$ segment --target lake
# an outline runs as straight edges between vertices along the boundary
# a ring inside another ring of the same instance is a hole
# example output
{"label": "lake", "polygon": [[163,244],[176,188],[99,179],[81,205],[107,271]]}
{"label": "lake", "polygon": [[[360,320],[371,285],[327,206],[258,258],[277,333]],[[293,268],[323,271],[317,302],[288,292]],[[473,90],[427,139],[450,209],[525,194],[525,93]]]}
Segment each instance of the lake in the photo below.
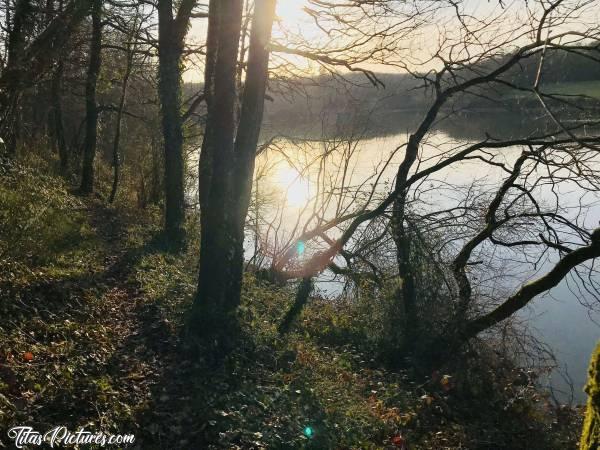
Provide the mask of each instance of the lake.
{"label": "lake", "polygon": [[[258,156],[252,206],[248,220],[249,228],[245,245],[247,258],[255,264],[268,266],[273,257],[294,244],[301,232],[333,218],[350,213],[368,197],[365,193],[377,181],[371,200],[373,205],[391,189],[399,162],[403,157],[402,145],[421,119],[422,111],[388,111],[360,116],[335,112],[320,116],[319,121],[292,120],[288,117],[267,117],[261,140],[273,144]],[[589,358],[600,335],[600,312],[600,304],[593,294],[581,290],[576,278],[570,276],[545,295],[536,298],[518,316],[528,333],[549,347],[556,358],[557,368],[542,382],[551,387],[559,402],[584,403],[587,397],[583,391]],[[476,113],[454,115],[438,122],[424,142],[420,157],[422,168],[434,163],[445,153],[489,136],[502,140],[548,132],[555,128],[540,116],[480,111]],[[453,165],[437,173],[419,199],[420,207],[431,210],[449,208],[460,204],[474,180],[479,189],[496,186],[506,175],[498,168],[475,160]],[[520,255],[503,250],[510,263],[494,268],[491,275],[482,270],[480,282],[484,292],[501,293],[503,298],[520,285],[544,273],[557,259],[547,258],[532,267],[532,253]],[[546,185],[536,195],[541,198],[558,198],[581,216],[580,225],[593,230],[600,222],[600,194],[585,192],[577,185],[566,182],[552,196]],[[325,272],[318,280],[317,288],[322,296],[336,296],[342,292],[344,280]],[[322,247],[313,247],[308,243],[300,248],[292,264],[299,265]],[[521,150],[517,148],[506,148],[496,152],[497,162],[513,161]],[[328,232],[331,238],[339,237],[340,231],[334,228]],[[498,284],[496,271],[503,271],[502,283]],[[252,257],[258,248],[262,261]],[[582,202],[587,205],[584,215],[580,209]]]}

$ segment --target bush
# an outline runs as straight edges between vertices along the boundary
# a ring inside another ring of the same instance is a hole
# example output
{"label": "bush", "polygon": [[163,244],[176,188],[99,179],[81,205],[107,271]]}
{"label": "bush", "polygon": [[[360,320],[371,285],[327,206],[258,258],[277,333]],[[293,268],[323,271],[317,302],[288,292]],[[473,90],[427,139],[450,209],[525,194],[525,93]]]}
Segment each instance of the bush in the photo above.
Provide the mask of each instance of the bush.
{"label": "bush", "polygon": [[84,215],[80,210],[84,207],[78,199],[68,194],[66,187],[61,180],[42,174],[36,170],[12,163],[1,165],[0,184],[0,234],[3,238],[0,242],[0,260],[5,259],[39,265],[50,263],[56,260],[62,252],[69,250],[89,232]]}

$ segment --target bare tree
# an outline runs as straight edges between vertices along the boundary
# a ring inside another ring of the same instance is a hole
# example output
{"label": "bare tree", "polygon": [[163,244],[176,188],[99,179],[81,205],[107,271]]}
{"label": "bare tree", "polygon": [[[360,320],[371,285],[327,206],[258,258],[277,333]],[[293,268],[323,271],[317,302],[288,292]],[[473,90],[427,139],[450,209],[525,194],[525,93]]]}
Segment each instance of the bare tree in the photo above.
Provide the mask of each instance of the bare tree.
{"label": "bare tree", "polygon": [[184,199],[184,184],[185,168],[183,152],[183,138],[181,108],[181,60],[184,48],[184,41],[193,9],[196,4],[195,0],[183,0],[174,15],[173,0],[158,0],[159,34],[158,38],[159,58],[159,93],[161,104],[162,124],[163,128],[165,209],[165,231],[167,235],[176,245],[180,245],[184,237],[184,222],[185,218]]}
{"label": "bare tree", "polygon": [[96,154],[98,119],[98,111],[96,94],[101,65],[102,33],[102,2],[98,0],[94,0],[92,4],[91,13],[92,29],[90,41],[89,57],[85,93],[86,110],[84,150],[80,191],[83,194],[89,194],[93,192],[94,188],[94,162]]}
{"label": "bare tree", "polygon": [[117,112],[115,135],[113,145],[113,166],[114,174],[112,187],[109,199],[109,203],[113,203],[116,197],[119,183],[121,165],[120,150],[121,135],[124,109],[125,107],[129,82],[134,66],[134,59],[137,47],[137,36],[142,23],[138,11],[136,11],[130,33],[126,37],[126,64],[122,82],[119,102]]}
{"label": "bare tree", "polygon": [[[64,9],[45,25],[39,33],[33,36],[25,28],[28,21],[28,2],[19,2],[19,19],[13,18],[11,31],[8,39],[11,43],[7,45],[7,59],[0,76],[0,126],[3,139],[7,145],[8,152],[14,154],[17,144],[16,131],[19,125],[18,110],[20,96],[23,90],[37,82],[50,68],[65,44],[89,12],[91,0],[73,0],[65,5]],[[10,22],[8,13],[6,19]]]}
{"label": "bare tree", "polygon": [[242,23],[243,1],[239,0],[211,1],[209,7],[209,19],[205,76],[205,91],[208,113],[200,163],[201,250],[198,287],[191,324],[194,334],[216,334],[221,343],[227,342],[236,328],[234,314],[240,300],[243,269],[243,256],[244,228],[250,200],[255,158],[263,115],[264,99],[267,86],[270,49],[268,45],[275,13],[275,0],[260,0],[255,2],[239,121],[237,117],[237,67],[243,62],[238,60]]}
{"label": "bare tree", "polygon": [[[341,230],[337,236],[326,239],[331,244],[315,254],[300,268],[279,266],[283,278],[304,278],[317,275],[330,266],[364,225],[379,217],[389,217],[396,249],[397,269],[403,285],[397,291],[397,300],[405,312],[401,325],[405,335],[405,351],[413,351],[418,338],[420,316],[413,255],[419,239],[420,222],[430,220],[438,230],[450,230],[456,223],[444,228],[440,218],[465,219],[463,230],[471,229],[474,235],[454,240],[452,261],[439,260],[441,265],[450,265],[453,276],[448,280],[448,290],[454,305],[442,327],[441,341],[455,335],[460,343],[501,322],[529,303],[533,298],[555,286],[577,266],[598,257],[596,232],[582,227],[575,218],[562,214],[563,202],[559,200],[559,208],[545,209],[538,198],[540,186],[556,186],[568,180],[593,193],[598,189],[593,168],[599,137],[594,134],[584,136],[579,132],[585,125],[594,126],[594,121],[584,121],[572,126],[566,126],[548,104],[572,105],[568,97],[544,93],[540,86],[540,78],[544,72],[543,59],[549,49],[594,58],[594,44],[599,38],[597,26],[580,23],[579,19],[595,2],[540,2],[530,9],[529,21],[520,27],[506,25],[512,18],[504,8],[482,19],[466,12],[460,3],[437,4],[444,20],[455,20],[461,33],[439,33],[437,48],[419,63],[413,54],[411,63],[399,61],[392,63],[413,74],[434,96],[422,120],[408,136],[394,179],[395,187],[377,206],[359,208],[346,217],[336,217],[303,233],[301,237],[306,242],[322,237],[323,231]],[[488,136],[485,140],[441,151],[435,156],[423,156],[426,138],[432,134],[436,124],[452,111],[455,99],[468,96],[487,97],[498,88],[529,93],[539,100],[541,110],[555,127],[553,131],[545,134],[540,132],[506,140]],[[560,258],[544,276],[519,288],[505,299],[496,299],[491,311],[482,310],[479,294],[473,292],[469,275],[473,250],[485,243],[493,247],[526,251],[532,248],[556,253]],[[417,210],[428,207],[418,200],[423,185],[437,173],[446,172],[469,160],[477,160],[491,167],[500,167],[508,176],[489,196],[477,198],[487,206],[467,205],[458,209],[444,208],[434,212]],[[341,13],[357,8],[361,18],[369,17],[360,3],[312,2],[321,12],[312,16],[320,21],[325,17],[341,25],[350,15]],[[327,65],[343,66],[343,51],[334,59],[317,49],[290,50],[281,49],[288,53],[306,57]],[[511,76],[519,66],[539,60],[538,74],[529,86],[512,82]],[[523,152],[510,163],[497,163],[500,150],[523,146]],[[539,228],[531,239],[511,239],[510,227],[515,232],[533,224]],[[395,20],[393,2],[382,2],[377,5],[392,13],[386,20],[387,24]],[[560,229],[572,230],[577,239],[567,242]],[[478,212],[484,226],[477,230],[473,221]],[[413,22],[410,30],[418,30],[421,25]],[[420,64],[429,71],[415,70]],[[416,17],[404,12],[401,17]]]}

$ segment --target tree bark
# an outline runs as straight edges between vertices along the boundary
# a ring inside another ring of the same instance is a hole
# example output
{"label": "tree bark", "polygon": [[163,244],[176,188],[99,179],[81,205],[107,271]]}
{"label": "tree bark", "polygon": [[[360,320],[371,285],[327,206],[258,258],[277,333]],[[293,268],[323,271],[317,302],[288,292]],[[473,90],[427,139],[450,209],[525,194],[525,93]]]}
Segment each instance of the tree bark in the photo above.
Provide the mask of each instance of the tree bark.
{"label": "tree bark", "polygon": [[[15,36],[16,42],[13,48],[15,52],[13,58],[7,58],[7,63],[0,77],[0,133],[5,142],[7,148],[14,154],[16,144],[15,121],[17,120],[18,100],[23,89],[33,84],[44,75],[76,28],[89,12],[91,0],[72,0],[25,49],[23,46],[24,40]],[[23,29],[24,23],[18,26]],[[30,3],[22,1],[23,5]]]}
{"label": "tree bark", "polygon": [[592,355],[588,375],[588,381],[585,389],[588,395],[588,399],[582,434],[580,444],[580,450],[597,450],[600,446],[600,343],[598,343],[594,352]]}
{"label": "tree bark", "polygon": [[86,84],[86,113],[84,149],[83,157],[82,176],[80,190],[82,194],[91,194],[94,189],[94,161],[96,152],[97,140],[97,133],[98,111],[96,95],[97,93],[97,85],[101,64],[101,52],[102,30],[101,16],[102,14],[102,1],[98,0],[94,0],[92,6],[91,14],[92,26],[92,32],[90,44],[90,48],[89,61]]}
{"label": "tree bark", "polygon": [[184,179],[185,171],[183,151],[183,136],[181,110],[181,71],[180,67],[185,35],[187,31],[191,11],[196,1],[185,0],[181,3],[177,16],[173,18],[173,0],[159,0],[158,4],[159,26],[159,93],[162,119],[164,155],[165,221],[165,234],[172,244],[179,246],[183,243],[184,237],[185,206]]}
{"label": "tree bark", "polygon": [[[195,330],[216,338],[220,344],[231,340],[236,332],[232,315],[239,302],[241,287],[242,262],[238,260],[236,249],[240,244],[233,210],[234,182],[234,147],[235,131],[236,73],[242,14],[242,0],[218,0],[217,28],[210,31],[217,34],[217,49],[214,67],[214,101],[208,103],[208,117],[203,145],[202,166],[208,166],[206,154],[210,154],[210,184],[202,182],[200,195],[201,217],[201,234],[199,286],[195,302],[192,325]],[[210,6],[216,8],[214,0]],[[209,42],[215,37],[208,37]]]}
{"label": "tree bark", "polygon": [[109,199],[109,203],[113,203],[116,197],[119,183],[120,173],[120,142],[122,126],[122,121],[123,113],[126,101],[129,80],[132,70],[135,47],[131,42],[135,37],[133,34],[129,36],[127,45],[126,66],[125,73],[122,81],[121,94],[117,112],[115,135],[113,145],[113,182],[111,192]]}
{"label": "tree bark", "polygon": [[547,291],[558,285],[567,274],[576,266],[592,259],[600,257],[600,229],[596,229],[592,234],[591,241],[587,246],[581,247],[565,255],[547,274],[536,280],[524,285],[514,294],[503,303],[490,312],[467,323],[462,339],[469,339],[510,317],[519,310],[526,306],[534,297]]}
{"label": "tree bark", "polygon": [[10,156],[16,156],[17,138],[19,131],[19,116],[18,105],[22,83],[23,61],[28,24],[32,10],[32,5],[30,0],[17,0],[14,13],[12,26],[8,34],[7,43],[7,64],[3,76],[4,81],[3,86],[1,102],[2,106],[2,135],[4,140],[6,152]]}
{"label": "tree bark", "polygon": [[210,63],[206,68],[208,116],[200,164],[201,245],[199,283],[190,325],[195,335],[206,335],[225,346],[234,339],[237,328],[235,312],[240,300],[243,271],[243,255],[244,227],[249,205],[257,143],[263,116],[264,99],[268,77],[269,45],[276,0],[256,0],[255,5],[240,119],[236,137],[236,119],[238,54],[242,22],[242,0],[213,0],[210,5],[209,20],[208,57]]}
{"label": "tree bark", "polygon": [[161,172],[162,153],[159,145],[157,145],[157,140],[152,134],[151,145],[151,174],[149,191],[147,200],[151,204],[155,205],[159,204],[163,190],[162,185],[163,178]]}
{"label": "tree bark", "polygon": [[278,332],[282,335],[287,333],[296,319],[300,314],[302,310],[308,301],[311,292],[313,287],[312,277],[302,278],[297,291],[294,303],[288,311],[278,328]]}
{"label": "tree bark", "polygon": [[[407,193],[405,189],[400,189],[393,203],[392,218],[391,224],[393,237],[396,247],[396,259],[401,285],[397,288],[395,296],[399,312],[400,310],[403,317],[399,317],[403,336],[400,352],[410,351],[412,345],[417,338],[419,325],[418,321],[415,279],[411,262],[411,250],[412,242],[411,237],[405,226],[406,204],[406,197]],[[401,185],[406,182],[410,169],[416,159],[420,140],[413,134],[409,139],[404,161],[399,167],[396,179],[396,185]]]}
{"label": "tree bark", "polygon": [[207,118],[200,156],[199,165],[199,202],[202,210],[208,208],[209,195],[212,178],[213,157],[214,149],[214,133],[215,129],[214,120],[215,75],[219,37],[219,27],[220,15],[219,10],[220,4],[219,0],[210,0],[209,7],[208,29],[207,36],[204,81],[204,96],[209,113]]}
{"label": "tree bark", "polygon": [[52,79],[51,90],[52,112],[52,122],[54,142],[58,151],[61,175],[66,175],[68,170],[69,160],[69,154],[65,138],[62,108],[62,100],[61,96],[62,92],[62,80],[64,68],[62,61],[59,61],[55,72]]}
{"label": "tree bark", "polygon": [[402,329],[403,340],[400,346],[399,353],[403,353],[414,348],[414,343],[418,336],[419,322],[417,311],[417,300],[414,269],[411,260],[411,255],[412,239],[404,224],[406,211],[406,194],[402,192],[394,202],[392,217],[392,233],[396,248],[396,259],[399,276],[402,282],[396,289],[395,295],[395,299],[398,304],[398,311],[402,313],[397,318]]}

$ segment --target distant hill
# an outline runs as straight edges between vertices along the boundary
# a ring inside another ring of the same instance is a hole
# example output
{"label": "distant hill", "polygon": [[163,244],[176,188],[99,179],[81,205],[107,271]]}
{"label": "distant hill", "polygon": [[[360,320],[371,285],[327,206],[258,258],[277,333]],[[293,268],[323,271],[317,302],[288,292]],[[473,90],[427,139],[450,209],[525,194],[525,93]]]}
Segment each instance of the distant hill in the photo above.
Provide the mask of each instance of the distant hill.
{"label": "distant hill", "polygon": [[[375,74],[385,87],[374,87],[361,72],[351,72],[337,78],[322,76],[301,80],[272,82],[272,100],[267,102],[266,120],[273,123],[293,121],[297,123],[310,122],[332,113],[337,117],[360,112],[365,115],[373,111],[423,111],[431,101],[432,93],[423,87],[423,82],[406,73],[381,73]],[[585,47],[577,54],[549,48],[545,58],[541,87],[543,92],[560,95],[582,95],[590,98],[564,98],[596,113],[600,108],[600,63],[593,59],[599,56],[598,49]],[[472,90],[467,94],[457,96],[449,106],[461,110],[502,109],[524,111],[540,107],[539,101],[531,93],[515,90],[498,83],[493,83]],[[540,58],[536,55],[507,72],[502,79],[521,88],[527,89],[532,87],[536,79]],[[509,54],[466,67],[456,74],[464,80],[489,72],[503,63],[510,55]],[[559,104],[561,109],[565,109],[565,104]],[[450,79],[442,81],[450,85]]]}
{"label": "distant hill", "polygon": [[[288,79],[271,80],[266,109],[265,122],[276,128],[285,128],[292,124],[296,128],[307,127],[311,128],[320,127],[324,121],[331,125],[337,125],[360,118],[363,122],[369,115],[387,113],[404,113],[419,116],[433,100],[431,89],[424,88],[422,81],[407,73],[375,73],[376,77],[384,85],[375,87],[361,72],[347,72],[339,76],[323,75],[292,80]],[[600,115],[600,64],[597,60],[600,55],[598,49],[583,47],[579,54],[549,49],[545,58],[541,88],[544,93],[564,96],[563,100],[582,106],[586,114]],[[491,83],[455,97],[447,107],[462,111],[491,111],[500,110],[527,114],[532,110],[541,108],[539,102],[532,93],[512,89],[498,83]],[[540,58],[536,55],[518,65],[504,75],[503,80],[525,89],[532,88],[536,77]],[[456,74],[463,79],[468,79],[489,72],[503,63],[510,55],[499,56],[464,68]],[[202,83],[185,83],[182,96],[189,101],[184,107],[188,107],[202,87]],[[565,103],[549,99],[549,103],[557,109],[570,115],[582,113],[574,108],[569,109]],[[447,85],[452,81],[448,79],[442,82]],[[202,106],[198,112],[202,114]]]}

